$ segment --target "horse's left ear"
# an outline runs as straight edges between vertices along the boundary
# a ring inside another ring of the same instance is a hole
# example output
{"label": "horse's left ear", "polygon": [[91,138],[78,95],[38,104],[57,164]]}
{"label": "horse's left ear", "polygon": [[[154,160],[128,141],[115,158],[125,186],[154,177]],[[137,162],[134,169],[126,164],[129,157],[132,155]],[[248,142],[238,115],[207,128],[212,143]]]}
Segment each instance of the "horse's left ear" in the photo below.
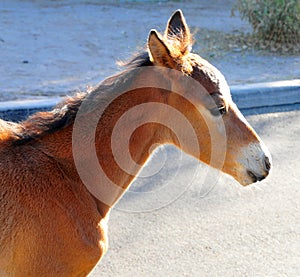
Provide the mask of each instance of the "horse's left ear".
{"label": "horse's left ear", "polygon": [[174,39],[180,42],[181,44],[181,52],[183,53],[189,50],[191,47],[192,42],[191,35],[188,25],[187,25],[184,17],[182,11],[179,9],[173,13],[168,22],[167,27],[165,31],[165,37],[168,39]]}
{"label": "horse's left ear", "polygon": [[164,42],[160,35],[156,30],[152,29],[149,34],[148,43],[148,50],[151,62],[152,62],[156,65],[168,67],[172,68],[173,66],[173,59],[171,55],[170,51],[168,47]]}

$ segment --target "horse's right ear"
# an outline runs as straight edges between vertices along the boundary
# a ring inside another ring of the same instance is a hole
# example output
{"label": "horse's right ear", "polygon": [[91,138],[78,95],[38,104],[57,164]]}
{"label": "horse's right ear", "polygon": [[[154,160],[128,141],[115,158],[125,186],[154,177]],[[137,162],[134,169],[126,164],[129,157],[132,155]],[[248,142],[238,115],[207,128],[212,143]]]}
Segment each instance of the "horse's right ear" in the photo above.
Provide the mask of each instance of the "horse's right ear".
{"label": "horse's right ear", "polygon": [[168,22],[167,27],[165,31],[165,35],[166,39],[174,39],[180,42],[181,44],[181,52],[184,53],[191,47],[192,42],[190,31],[188,25],[187,25],[184,17],[182,11],[179,9],[177,9],[170,18]]}

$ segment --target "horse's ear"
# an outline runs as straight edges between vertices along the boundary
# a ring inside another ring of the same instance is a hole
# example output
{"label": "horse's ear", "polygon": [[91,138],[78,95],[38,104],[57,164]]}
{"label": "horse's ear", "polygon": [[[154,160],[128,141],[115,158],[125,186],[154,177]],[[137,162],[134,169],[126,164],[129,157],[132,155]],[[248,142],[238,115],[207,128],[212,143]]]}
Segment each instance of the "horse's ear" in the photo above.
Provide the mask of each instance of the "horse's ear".
{"label": "horse's ear", "polygon": [[148,50],[151,62],[152,62],[156,65],[166,66],[168,67],[172,67],[173,63],[173,59],[172,59],[170,51],[166,44],[163,41],[163,40],[156,30],[152,29],[149,34],[148,41]]}
{"label": "horse's ear", "polygon": [[181,44],[181,52],[184,53],[190,49],[191,47],[192,42],[191,35],[188,25],[187,25],[184,17],[182,11],[179,9],[177,9],[170,18],[168,22],[167,27],[165,31],[165,37],[168,39],[174,39],[180,42]]}

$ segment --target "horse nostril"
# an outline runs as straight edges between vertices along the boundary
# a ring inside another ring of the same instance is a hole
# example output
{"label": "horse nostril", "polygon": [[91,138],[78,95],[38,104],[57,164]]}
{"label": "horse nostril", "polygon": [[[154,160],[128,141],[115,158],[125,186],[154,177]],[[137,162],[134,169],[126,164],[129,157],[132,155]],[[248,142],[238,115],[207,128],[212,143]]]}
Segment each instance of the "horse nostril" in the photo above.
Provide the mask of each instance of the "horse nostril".
{"label": "horse nostril", "polygon": [[269,159],[266,155],[264,158],[264,164],[265,168],[269,173],[271,166],[271,164]]}
{"label": "horse nostril", "polygon": [[249,170],[247,170],[248,175],[249,175],[253,182],[261,181],[261,180],[265,179],[266,176],[259,175]]}
{"label": "horse nostril", "polygon": [[253,182],[256,182],[257,180],[257,178],[255,174],[249,170],[247,170],[248,175],[249,175]]}

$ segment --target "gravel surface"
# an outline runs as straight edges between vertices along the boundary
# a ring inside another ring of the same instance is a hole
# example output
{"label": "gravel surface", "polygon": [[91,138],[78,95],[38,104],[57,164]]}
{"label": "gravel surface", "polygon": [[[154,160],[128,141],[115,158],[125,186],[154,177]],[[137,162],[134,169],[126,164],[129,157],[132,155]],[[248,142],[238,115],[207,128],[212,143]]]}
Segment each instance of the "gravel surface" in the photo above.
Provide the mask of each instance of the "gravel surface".
{"label": "gravel surface", "polygon": [[227,51],[222,50],[228,43],[224,38],[224,34],[235,34],[240,31],[247,32],[251,30],[247,22],[241,21],[238,15],[231,17],[231,11],[234,1],[230,0],[202,1],[182,1],[166,2],[150,1],[146,3],[139,1],[118,1],[76,0],[42,1],[0,0],[0,100],[8,100],[72,94],[77,91],[85,90],[87,86],[94,85],[118,70],[115,61],[129,58],[133,52],[145,45],[149,30],[153,28],[163,31],[170,16],[176,9],[182,8],[188,23],[196,33],[196,38],[201,39],[194,45],[194,51],[201,54],[222,71],[228,80],[230,85],[235,84],[300,78],[300,57],[293,55],[284,56],[259,52],[245,49],[241,46],[233,46]]}
{"label": "gravel surface", "polygon": [[[148,276],[257,276],[286,276],[295,277],[300,276],[300,174],[299,146],[294,143],[300,139],[300,111],[287,112],[248,116],[247,118],[253,127],[257,130],[272,154],[274,166],[270,176],[264,181],[246,188],[242,187],[229,177],[223,175],[216,186],[210,186],[208,182],[202,183],[205,177],[206,167],[187,157],[183,157],[185,167],[178,172],[174,168],[174,152],[166,162],[166,166],[170,171],[163,182],[177,187],[185,185],[191,174],[195,174],[195,168],[198,172],[197,177],[180,198],[161,209],[146,213],[125,212],[125,208],[133,210],[132,200],[136,210],[142,210],[147,204],[147,195],[140,194],[136,200],[125,196],[112,212],[109,225],[109,233],[110,243],[108,252],[91,276]],[[158,153],[148,166],[155,166],[163,158],[162,153]],[[156,183],[155,177],[147,184]]]}

